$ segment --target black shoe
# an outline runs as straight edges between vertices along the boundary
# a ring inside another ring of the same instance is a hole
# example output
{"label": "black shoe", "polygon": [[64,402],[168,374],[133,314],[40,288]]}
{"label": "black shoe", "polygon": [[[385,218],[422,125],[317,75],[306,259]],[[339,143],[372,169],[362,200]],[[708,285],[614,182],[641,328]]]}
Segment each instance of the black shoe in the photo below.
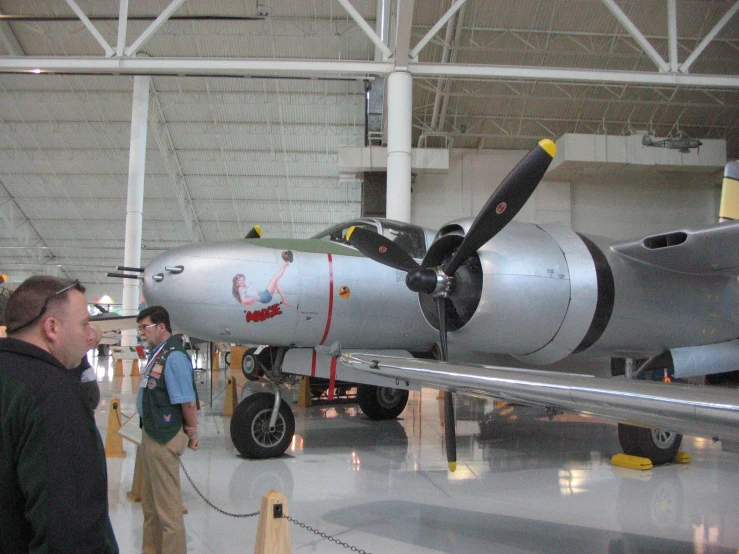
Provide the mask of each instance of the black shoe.
{"label": "black shoe", "polygon": [[292,251],[287,250],[289,251],[283,251],[281,256],[283,260],[289,262],[287,263],[292,263],[293,261],[293,255]]}

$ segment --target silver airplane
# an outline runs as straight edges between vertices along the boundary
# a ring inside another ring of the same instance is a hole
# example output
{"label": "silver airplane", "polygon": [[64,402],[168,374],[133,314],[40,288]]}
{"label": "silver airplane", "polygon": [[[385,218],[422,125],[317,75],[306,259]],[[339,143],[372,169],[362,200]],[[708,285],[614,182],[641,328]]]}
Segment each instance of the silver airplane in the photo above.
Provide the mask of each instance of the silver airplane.
{"label": "silver airplane", "polygon": [[[262,374],[272,382],[274,395],[261,393],[246,397],[237,407],[231,421],[232,440],[242,455],[261,458],[283,454],[294,433],[294,416],[280,396],[279,384],[309,375],[358,384],[358,401],[363,412],[373,419],[396,418],[406,405],[409,389],[425,382],[450,391],[460,390],[506,397],[502,385],[471,386],[460,366],[423,366],[445,375],[431,379],[404,369],[394,374],[374,356],[390,356],[391,365],[414,356],[449,361],[449,342],[454,362],[465,362],[463,353],[513,356],[531,370],[507,370],[529,376],[536,367],[590,356],[626,358],[629,375],[667,368],[675,378],[739,368],[739,222],[728,222],[694,230],[684,229],[624,243],[580,234],[560,224],[535,225],[511,221],[539,183],[554,155],[554,143],[543,139],[505,179],[475,219],[446,223],[438,232],[386,219],[360,219],[333,227],[308,240],[258,238],[192,245],[171,250],[154,259],[142,274],[147,305],[165,305],[178,329],[194,337],[253,346],[244,358],[244,372],[253,379]],[[658,464],[673,459],[680,445],[680,433],[643,427],[671,424],[670,429],[736,441],[737,401],[725,392],[672,385],[682,399],[677,417],[658,417],[660,408],[626,417],[636,405],[616,402],[638,394],[648,406],[655,387],[633,381],[614,395],[612,379],[594,378],[587,387],[571,387],[569,403],[556,403],[540,383],[531,382],[526,396],[509,394],[509,398],[565,410],[601,404],[597,415],[619,419],[619,436],[625,453],[648,457]],[[446,445],[451,470],[456,462],[453,394],[445,395]],[[700,410],[706,393],[729,411],[713,419]],[[338,364],[341,352],[360,351],[371,358],[348,357]],[[580,377],[558,374],[558,387]],[[694,412],[704,414],[697,424]]]}

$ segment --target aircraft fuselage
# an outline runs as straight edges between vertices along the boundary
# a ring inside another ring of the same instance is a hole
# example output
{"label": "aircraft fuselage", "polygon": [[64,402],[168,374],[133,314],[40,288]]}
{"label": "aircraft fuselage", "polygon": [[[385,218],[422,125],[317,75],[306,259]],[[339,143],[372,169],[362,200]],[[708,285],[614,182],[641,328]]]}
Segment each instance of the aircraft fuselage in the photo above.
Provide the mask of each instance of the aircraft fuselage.
{"label": "aircraft fuselage", "polygon": [[[166,307],[174,324],[191,335],[205,339],[243,344],[260,344],[311,347],[339,342],[343,347],[374,348],[378,346],[411,350],[428,350],[434,343],[437,333],[424,319],[416,296],[406,289],[404,273],[377,264],[344,245],[311,239],[299,240],[256,239],[187,246],[166,252],[148,266],[144,275],[144,292],[148,305],[160,304]],[[176,273],[165,269],[182,265],[182,273]],[[283,259],[283,253],[290,252],[292,261]],[[277,275],[277,285],[269,286]]]}
{"label": "aircraft fuselage", "polygon": [[[513,222],[477,251],[480,288],[474,312],[459,329],[449,332],[450,345],[479,352],[514,355],[521,361],[542,366],[576,354],[591,356],[647,357],[672,348],[720,343],[739,337],[739,282],[730,272],[681,272],[631,258],[614,249],[608,239],[581,236],[562,224],[537,225]],[[346,245],[322,240],[255,239],[188,246],[168,251],[154,260],[144,272],[144,292],[148,305],[161,304],[169,310],[173,323],[191,336],[232,343],[298,347],[338,344],[343,349],[397,348],[413,352],[429,350],[438,339],[433,313],[406,286],[404,272],[378,264]],[[447,225],[441,232],[466,232],[464,220]]]}

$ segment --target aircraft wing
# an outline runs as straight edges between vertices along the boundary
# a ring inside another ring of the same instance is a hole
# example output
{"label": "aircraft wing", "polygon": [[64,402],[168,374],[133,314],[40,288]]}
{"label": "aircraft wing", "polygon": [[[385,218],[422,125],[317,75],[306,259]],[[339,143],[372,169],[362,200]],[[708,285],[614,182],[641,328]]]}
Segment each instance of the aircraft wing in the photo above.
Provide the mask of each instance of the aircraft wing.
{"label": "aircraft wing", "polygon": [[676,272],[702,274],[720,272],[739,273],[739,220],[716,224],[699,230],[681,230],[648,237],[640,240],[614,244],[611,249],[629,258]]}
{"label": "aircraft wing", "polygon": [[555,372],[492,366],[467,365],[427,360],[398,358],[362,353],[344,353],[339,361],[350,367],[378,375],[429,386],[434,388],[488,396],[508,401],[551,407],[556,410],[590,415],[627,424],[665,429],[689,435],[716,438],[734,443],[739,440],[739,400],[735,390],[682,384],[669,384],[625,379],[624,377],[603,378]]}
{"label": "aircraft wing", "polygon": [[115,314],[101,314],[103,315],[91,317],[90,321],[100,328],[104,333],[112,331],[117,331],[136,328],[136,315],[128,316],[123,316]]}

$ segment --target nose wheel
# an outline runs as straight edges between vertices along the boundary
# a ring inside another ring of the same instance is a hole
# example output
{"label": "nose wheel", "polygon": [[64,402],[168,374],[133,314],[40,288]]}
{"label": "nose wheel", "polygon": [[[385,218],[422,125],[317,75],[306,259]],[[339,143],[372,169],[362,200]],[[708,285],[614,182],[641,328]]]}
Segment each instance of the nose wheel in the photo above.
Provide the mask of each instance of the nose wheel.
{"label": "nose wheel", "polygon": [[275,396],[269,393],[257,393],[246,397],[238,404],[231,418],[230,431],[233,444],[242,456],[254,459],[263,459],[277,457],[284,453],[291,443],[295,428],[295,421],[292,411],[284,401],[280,401],[280,407],[272,425],[272,414],[275,402]]}

